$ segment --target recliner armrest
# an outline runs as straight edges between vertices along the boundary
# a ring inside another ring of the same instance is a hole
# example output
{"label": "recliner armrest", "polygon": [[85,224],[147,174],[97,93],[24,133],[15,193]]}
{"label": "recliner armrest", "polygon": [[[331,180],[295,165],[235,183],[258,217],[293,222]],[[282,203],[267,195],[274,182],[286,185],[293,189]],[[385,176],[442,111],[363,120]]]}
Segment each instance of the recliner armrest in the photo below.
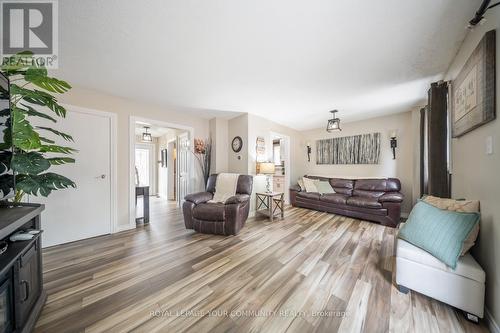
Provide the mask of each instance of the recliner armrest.
{"label": "recliner armrest", "polygon": [[231,204],[236,204],[248,201],[250,198],[251,197],[247,194],[237,194],[227,199],[225,203],[226,205]]}
{"label": "recliner armrest", "polygon": [[195,204],[199,204],[207,202],[213,199],[213,194],[209,192],[200,192],[196,193],[188,194],[184,199]]}
{"label": "recliner armrest", "polygon": [[295,185],[290,186],[289,190],[290,189],[292,191],[301,192],[301,187],[297,184]]}
{"label": "recliner armrest", "polygon": [[403,201],[404,197],[402,193],[398,192],[388,192],[379,197],[378,201],[382,203],[385,202],[391,202],[400,203]]}

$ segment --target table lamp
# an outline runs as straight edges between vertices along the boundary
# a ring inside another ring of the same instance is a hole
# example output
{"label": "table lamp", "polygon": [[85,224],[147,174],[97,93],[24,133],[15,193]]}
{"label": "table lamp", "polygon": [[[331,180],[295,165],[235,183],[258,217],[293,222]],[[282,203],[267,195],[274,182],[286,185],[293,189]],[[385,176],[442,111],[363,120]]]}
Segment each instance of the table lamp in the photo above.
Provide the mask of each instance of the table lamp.
{"label": "table lamp", "polygon": [[267,181],[266,185],[266,189],[267,193],[271,193],[272,192],[270,188],[270,175],[274,175],[275,173],[275,164],[272,162],[261,162],[259,165],[259,173],[265,175],[266,175],[266,181]]}

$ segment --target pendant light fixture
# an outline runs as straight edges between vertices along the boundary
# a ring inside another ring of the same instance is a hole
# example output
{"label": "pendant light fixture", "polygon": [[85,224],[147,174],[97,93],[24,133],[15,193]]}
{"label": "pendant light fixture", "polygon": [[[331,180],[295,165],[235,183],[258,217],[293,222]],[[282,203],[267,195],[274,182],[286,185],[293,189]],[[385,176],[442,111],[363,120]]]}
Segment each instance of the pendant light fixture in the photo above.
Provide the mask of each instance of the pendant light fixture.
{"label": "pendant light fixture", "polygon": [[148,132],[149,128],[150,127],[144,126],[145,132],[142,133],[142,140],[146,142],[152,142],[152,137],[151,133]]}
{"label": "pendant light fixture", "polygon": [[332,114],[332,119],[328,120],[327,126],[326,131],[327,129],[327,132],[341,131],[340,124],[340,120],[338,117],[337,119],[335,115],[338,111],[339,110],[334,110],[329,112],[333,113]]}

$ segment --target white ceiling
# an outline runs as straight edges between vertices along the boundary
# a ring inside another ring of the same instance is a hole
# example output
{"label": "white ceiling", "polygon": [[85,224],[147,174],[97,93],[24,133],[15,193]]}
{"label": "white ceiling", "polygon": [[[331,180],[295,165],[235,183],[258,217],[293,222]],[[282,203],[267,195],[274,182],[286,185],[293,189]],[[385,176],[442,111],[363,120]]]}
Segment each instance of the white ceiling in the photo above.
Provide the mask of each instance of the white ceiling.
{"label": "white ceiling", "polygon": [[208,117],[219,115],[224,111],[253,113],[297,129],[307,129],[324,126],[329,116],[328,110],[340,109],[338,116],[346,121],[405,111],[423,102],[430,82],[442,78],[466,33],[465,26],[480,4],[480,0],[357,0],[147,0],[65,0],[59,2],[60,68],[58,74],[73,84],[167,107],[176,107]]}

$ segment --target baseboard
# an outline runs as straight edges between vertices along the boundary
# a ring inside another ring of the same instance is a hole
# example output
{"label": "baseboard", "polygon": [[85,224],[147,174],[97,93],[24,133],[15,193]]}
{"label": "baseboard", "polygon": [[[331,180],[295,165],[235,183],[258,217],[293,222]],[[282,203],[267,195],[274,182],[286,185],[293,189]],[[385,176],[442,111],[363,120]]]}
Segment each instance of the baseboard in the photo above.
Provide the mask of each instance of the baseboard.
{"label": "baseboard", "polygon": [[249,213],[249,217],[255,217],[256,213],[255,209],[254,211],[250,211]]}
{"label": "baseboard", "polygon": [[500,333],[500,328],[488,308],[485,308],[485,320],[488,327],[491,333]]}
{"label": "baseboard", "polygon": [[136,226],[133,226],[128,224],[126,225],[121,225],[117,226],[114,232],[115,233],[121,232],[124,231],[131,230],[136,228]]}

